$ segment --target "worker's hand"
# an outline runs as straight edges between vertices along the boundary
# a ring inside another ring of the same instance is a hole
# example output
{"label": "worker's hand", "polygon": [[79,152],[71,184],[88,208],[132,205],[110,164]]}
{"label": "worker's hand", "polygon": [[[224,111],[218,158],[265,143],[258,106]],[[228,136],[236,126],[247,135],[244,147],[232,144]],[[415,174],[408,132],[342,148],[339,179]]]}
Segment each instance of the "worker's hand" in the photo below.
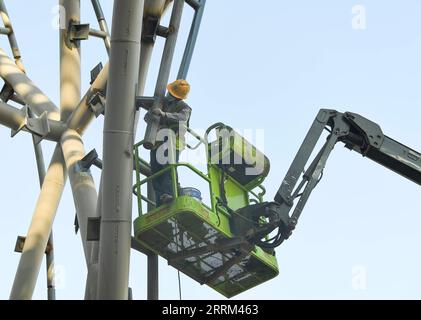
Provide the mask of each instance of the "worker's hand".
{"label": "worker's hand", "polygon": [[151,113],[156,116],[164,116],[164,112],[160,109],[158,108],[156,108],[152,110],[151,109]]}

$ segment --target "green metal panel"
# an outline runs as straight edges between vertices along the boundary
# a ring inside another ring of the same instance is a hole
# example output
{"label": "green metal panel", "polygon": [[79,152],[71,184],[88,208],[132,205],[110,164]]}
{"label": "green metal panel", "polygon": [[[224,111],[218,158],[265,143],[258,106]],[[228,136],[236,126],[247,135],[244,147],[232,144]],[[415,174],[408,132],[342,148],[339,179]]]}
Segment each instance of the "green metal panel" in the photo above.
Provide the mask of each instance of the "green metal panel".
{"label": "green metal panel", "polygon": [[[233,210],[239,209],[249,205],[249,191],[243,186],[229,176],[225,175],[224,187],[228,206]],[[209,171],[210,175],[215,196],[221,199],[221,189],[220,191],[221,183],[221,179],[222,173],[220,168],[214,165],[211,165]]]}
{"label": "green metal panel", "polygon": [[[211,155],[209,160],[212,164],[216,165],[225,171],[229,175],[249,190],[253,189],[261,184],[267,176],[270,170],[270,161],[264,154],[243,137],[236,132],[231,128],[222,124],[214,128],[218,129],[216,141],[211,142],[208,147]],[[255,172],[249,170],[254,168],[258,170]]]}
{"label": "green metal panel", "polygon": [[241,246],[232,248],[225,251],[222,246],[196,255],[179,258],[182,254],[195,250],[212,246],[222,241],[232,238],[229,222],[229,216],[221,212],[218,214],[213,212],[200,201],[194,198],[183,196],[175,199],[172,204],[163,206],[135,220],[134,229],[136,239],[146,247],[168,260],[169,264],[187,275],[202,284],[206,284],[227,297],[232,297],[277,276],[278,272],[276,257],[255,246],[251,251],[244,251]]}

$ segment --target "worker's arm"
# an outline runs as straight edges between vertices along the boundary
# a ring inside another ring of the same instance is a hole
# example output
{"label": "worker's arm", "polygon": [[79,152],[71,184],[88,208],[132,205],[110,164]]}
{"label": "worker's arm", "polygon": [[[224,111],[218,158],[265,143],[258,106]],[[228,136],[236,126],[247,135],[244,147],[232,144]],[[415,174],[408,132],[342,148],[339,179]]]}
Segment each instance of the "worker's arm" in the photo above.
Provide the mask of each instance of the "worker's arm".
{"label": "worker's arm", "polygon": [[176,112],[163,112],[162,115],[163,119],[169,124],[176,124],[181,123],[179,122],[186,123],[190,119],[191,111],[192,111],[190,107],[186,105],[180,111]]}

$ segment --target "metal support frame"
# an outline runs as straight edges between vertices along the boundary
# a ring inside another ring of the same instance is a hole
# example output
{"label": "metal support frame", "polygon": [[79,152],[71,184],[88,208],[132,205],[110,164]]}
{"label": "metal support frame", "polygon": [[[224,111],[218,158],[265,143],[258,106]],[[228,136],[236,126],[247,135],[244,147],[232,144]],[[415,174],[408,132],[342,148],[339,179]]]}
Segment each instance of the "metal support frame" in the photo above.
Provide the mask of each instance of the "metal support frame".
{"label": "metal support frame", "polygon": [[[60,0],[60,4],[66,9],[66,29],[60,31],[60,46],[61,96],[60,111],[42,91],[38,89],[26,75],[21,61],[21,57],[11,23],[3,1],[0,0],[0,11],[5,27],[0,29],[0,34],[8,35],[15,63],[0,48],[0,76],[6,81],[1,96],[6,101],[10,99],[24,106],[22,111],[0,101],[0,123],[12,129],[13,135],[22,130],[32,133],[38,168],[43,164],[40,142],[44,139],[60,142],[56,147],[48,171],[44,169],[45,177],[29,231],[22,245],[22,254],[11,293],[10,299],[31,299],[41,260],[40,248],[46,243],[52,249],[52,237],[46,238],[50,231],[67,176],[66,168],[76,173],[70,177],[72,185],[80,180],[82,172],[86,175],[86,169],[77,172],[79,161],[84,158],[81,136],[94,117],[104,113],[105,92],[108,76],[108,64],[98,74],[85,96],[80,101],[80,41],[92,35],[103,39],[108,53],[110,53],[110,38],[107,24],[98,0],[91,0],[101,30],[92,29],[86,24],[80,24],[80,0]],[[136,66],[135,59],[140,64],[139,73],[130,72],[125,78],[128,84],[138,81],[136,92],[127,88],[126,92],[134,92],[133,97],[142,95],[145,86],[153,45],[145,45],[140,54],[136,53],[141,37],[141,20],[137,18],[143,15],[143,0],[130,1],[126,0],[115,4],[113,19],[117,22],[122,16],[116,8],[130,8],[128,18],[113,25],[135,26],[126,44],[122,39],[125,35],[121,32],[114,40],[116,51],[128,46],[130,65]],[[111,289],[113,285],[121,289],[124,282],[125,272],[120,273],[123,277],[110,286],[104,272],[104,245],[101,250],[96,241],[96,247],[85,251],[88,268],[87,290],[95,287],[100,293],[87,293],[86,298],[97,298],[103,296],[125,298],[128,290]],[[169,28],[157,25],[157,34],[167,39],[156,90],[165,93],[165,87],[168,80],[175,44],[180,23],[184,0],[175,0],[174,8]],[[158,299],[158,257],[150,252],[143,250],[148,256],[148,299]],[[160,19],[170,1],[164,0],[145,0],[145,16],[154,16]],[[94,211],[98,214],[102,212],[102,202],[106,202],[110,199],[101,195],[98,196],[98,204]],[[54,297],[53,280],[48,276],[49,299]],[[47,261],[47,269],[51,269],[53,254],[52,250],[48,250]],[[123,96],[119,93],[114,95],[113,102],[107,102],[108,108]],[[140,172],[150,174],[149,166],[141,164]],[[114,88],[121,92],[121,85],[110,84],[110,92]],[[197,11],[199,2],[186,1]],[[73,189],[75,204],[81,204],[76,193]],[[153,198],[153,189],[149,186],[148,198]],[[130,112],[136,113],[133,98]],[[129,107],[129,94],[123,97]],[[107,161],[104,161],[104,177],[107,170]],[[103,192],[107,193],[108,184],[104,183]],[[107,219],[102,219],[101,228],[107,223]],[[122,259],[122,265],[128,264],[128,259]],[[118,120],[112,119],[113,124],[119,126]],[[152,200],[148,206],[151,211],[154,202]],[[117,143],[104,144],[104,149],[112,145]],[[79,150],[83,151],[75,158],[75,153]],[[131,194],[130,182],[127,192]],[[131,162],[130,173],[134,166]],[[113,132],[111,141],[115,141]],[[83,240],[84,249],[87,242]],[[90,199],[96,199],[94,194]],[[66,144],[73,145],[66,148]]]}
{"label": "metal support frame", "polygon": [[[182,14],[184,7],[184,0],[174,0],[174,3],[169,25],[170,32],[166,39],[162,58],[154,93],[155,101],[152,109],[161,109],[164,102],[166,92],[166,88],[169,78],[179,30],[181,22]],[[154,147],[159,126],[160,117],[151,115],[150,120],[147,126],[145,134],[144,143],[145,148],[150,150]]]}
{"label": "metal support frame", "polygon": [[137,90],[134,84],[138,81],[140,50],[140,41],[142,25],[139,17],[143,16],[144,0],[121,0],[114,2],[110,60],[110,75],[108,85],[104,128],[103,173],[102,203],[98,274],[98,298],[124,300],[128,299],[128,282],[131,239],[131,212],[132,208],[131,197],[133,158],[134,123],[136,110],[134,103]]}

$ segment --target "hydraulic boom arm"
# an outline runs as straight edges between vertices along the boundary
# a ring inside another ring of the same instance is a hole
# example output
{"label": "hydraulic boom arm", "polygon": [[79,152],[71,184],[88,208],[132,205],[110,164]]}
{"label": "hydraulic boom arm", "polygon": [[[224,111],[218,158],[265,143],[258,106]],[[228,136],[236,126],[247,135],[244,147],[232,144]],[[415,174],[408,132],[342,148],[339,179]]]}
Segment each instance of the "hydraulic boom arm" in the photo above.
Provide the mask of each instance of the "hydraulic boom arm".
{"label": "hydraulic boom arm", "polygon": [[[340,141],[348,148],[363,155],[416,183],[421,186],[421,154],[414,150],[384,135],[379,125],[357,114],[349,112],[341,113],[334,110],[323,109],[319,112],[310,129],[277,193],[273,202],[250,206],[237,211],[237,216],[242,218],[246,217],[248,221],[253,220],[255,224],[249,224],[248,232],[250,240],[262,248],[271,249],[280,245],[284,240],[288,239],[295,227],[309,197],[321,178],[328,158],[336,143]],[[324,130],[328,130],[330,133],[323,147],[305,171],[305,167],[309,161],[310,157]],[[278,229],[277,235],[270,239],[264,239],[276,229]],[[264,217],[268,223],[263,225],[258,223]]]}

